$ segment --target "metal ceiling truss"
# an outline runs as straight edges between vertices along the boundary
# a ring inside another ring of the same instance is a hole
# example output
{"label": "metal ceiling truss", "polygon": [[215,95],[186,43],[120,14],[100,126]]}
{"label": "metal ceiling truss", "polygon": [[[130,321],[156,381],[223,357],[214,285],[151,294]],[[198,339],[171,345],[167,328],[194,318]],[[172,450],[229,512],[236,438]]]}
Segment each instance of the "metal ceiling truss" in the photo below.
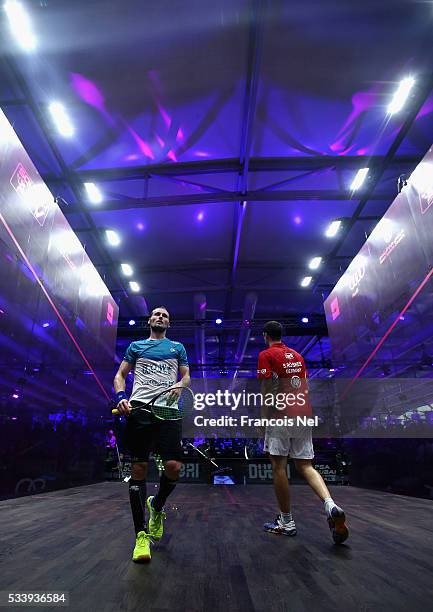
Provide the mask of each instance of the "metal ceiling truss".
{"label": "metal ceiling truss", "polygon": [[[170,176],[174,177],[195,176],[224,173],[242,174],[244,167],[239,158],[224,158],[222,159],[167,163],[139,166],[129,166],[121,168],[105,168],[88,170],[70,171],[60,175],[49,173],[42,174],[42,178],[52,184],[68,182],[71,176],[80,182],[93,181],[97,182],[139,180],[154,176]],[[316,171],[327,168],[339,170],[352,170],[367,166],[373,171],[381,167],[386,156],[381,155],[363,156],[336,156],[319,155],[315,156],[259,157],[250,157],[248,167],[248,173],[257,173],[293,171]],[[406,168],[419,163],[419,155],[402,155],[392,159],[390,167],[399,167]],[[202,185],[212,191],[215,187],[208,185]]]}
{"label": "metal ceiling truss", "polygon": [[[247,58],[247,73],[244,97],[242,126],[240,146],[239,163],[241,170],[238,175],[236,199],[239,203],[234,212],[235,216],[232,239],[231,261],[223,315],[224,319],[228,319],[231,313],[241,238],[242,227],[247,208],[247,203],[245,196],[248,190],[248,175],[253,128],[257,102],[257,95],[262,54],[263,32],[267,6],[267,0],[254,0],[251,6],[249,29],[249,37]],[[220,336],[219,359],[224,360],[226,356],[226,345],[227,335],[224,329]],[[239,363],[243,357],[243,353],[237,353],[235,357]],[[239,340],[241,343],[241,336],[244,332],[244,324],[242,323]],[[245,299],[244,311],[249,299],[248,294]],[[249,331],[246,331],[247,337],[249,337]],[[255,309],[254,303],[253,314]]]}
{"label": "metal ceiling truss", "polygon": [[[114,200],[105,200],[98,205],[98,211],[121,211],[132,209],[177,206],[183,206],[235,202],[248,203],[252,202],[299,201],[350,201],[354,199],[353,192],[347,191],[316,189],[302,189],[300,190],[285,190],[271,191],[258,190],[248,191],[244,193],[240,191],[224,191],[211,193],[162,196],[151,196],[144,198],[134,198],[121,196]],[[372,193],[368,200],[374,201],[391,202],[396,195],[396,191],[383,193]],[[83,206],[70,204],[62,210],[66,214],[84,212]]]}

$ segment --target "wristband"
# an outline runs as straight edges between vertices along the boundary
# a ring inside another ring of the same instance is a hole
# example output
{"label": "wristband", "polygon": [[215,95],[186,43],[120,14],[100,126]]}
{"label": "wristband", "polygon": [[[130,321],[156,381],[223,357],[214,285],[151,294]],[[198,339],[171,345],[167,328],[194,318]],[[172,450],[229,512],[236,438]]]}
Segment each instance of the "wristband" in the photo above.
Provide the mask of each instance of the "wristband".
{"label": "wristband", "polygon": [[118,404],[121,401],[125,399],[127,400],[128,398],[125,392],[126,391],[120,391],[115,394],[116,403]]}

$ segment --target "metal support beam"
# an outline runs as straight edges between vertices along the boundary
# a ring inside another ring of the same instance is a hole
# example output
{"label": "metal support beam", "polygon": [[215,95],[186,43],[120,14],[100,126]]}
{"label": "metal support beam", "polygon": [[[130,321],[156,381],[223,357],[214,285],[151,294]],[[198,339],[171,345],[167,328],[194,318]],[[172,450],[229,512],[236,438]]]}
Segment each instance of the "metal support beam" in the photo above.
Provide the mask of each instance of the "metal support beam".
{"label": "metal support beam", "polygon": [[[248,177],[251,145],[256,108],[262,50],[262,46],[265,11],[267,7],[267,0],[254,0],[251,9],[250,20],[248,54],[246,85],[244,98],[242,126],[239,161],[241,169],[238,177],[237,188],[239,205],[235,213],[235,223],[232,244],[231,268],[229,279],[229,288],[226,296],[224,310],[224,320],[230,315],[239,254],[242,227],[247,207],[247,202],[244,196],[248,190]],[[220,339],[220,358],[225,359],[225,346],[226,336],[223,332]]]}
{"label": "metal support beam", "polygon": [[[191,194],[172,196],[156,196],[144,198],[133,198],[127,197],[114,200],[106,200],[98,205],[97,211],[111,211],[146,208],[177,206],[189,206],[205,204],[240,202],[243,203],[285,201],[346,201],[350,204],[353,200],[353,193],[349,191],[314,189],[304,189],[300,190],[279,190],[271,191],[255,190],[244,193],[237,191],[225,191],[209,193]],[[372,193],[368,199],[377,201],[390,202],[395,196],[394,191],[384,193]],[[79,205],[70,205],[62,211],[66,214],[70,213],[83,212],[83,208]]]}
{"label": "metal support beam", "polygon": [[[52,183],[67,183],[71,175],[80,182],[91,181],[99,182],[110,181],[144,180],[145,176],[180,176],[225,173],[233,173],[240,174],[243,168],[239,158],[222,159],[181,162],[119,168],[104,168],[71,172],[59,176],[47,173],[41,176],[46,181]],[[301,171],[309,171],[327,168],[346,169],[357,169],[366,165],[373,171],[384,163],[385,156],[330,156],[322,155],[320,156],[273,157],[250,157],[248,168],[249,173],[264,172]],[[389,166],[404,169],[415,165],[420,160],[418,155],[403,155],[393,158]]]}

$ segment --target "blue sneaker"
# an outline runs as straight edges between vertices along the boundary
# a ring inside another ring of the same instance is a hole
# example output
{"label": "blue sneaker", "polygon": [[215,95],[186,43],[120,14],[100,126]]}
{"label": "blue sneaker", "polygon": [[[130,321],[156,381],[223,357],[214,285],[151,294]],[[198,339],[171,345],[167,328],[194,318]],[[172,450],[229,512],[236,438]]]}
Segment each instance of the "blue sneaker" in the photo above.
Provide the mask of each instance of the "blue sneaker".
{"label": "blue sneaker", "polygon": [[291,536],[296,536],[297,532],[295,523],[293,519],[287,523],[283,522],[279,514],[274,521],[264,524],[264,530],[268,532],[282,535]]}
{"label": "blue sneaker", "polygon": [[347,540],[349,533],[348,529],[345,523],[345,514],[342,508],[335,505],[331,509],[327,519],[328,523],[335,544],[340,544]]}

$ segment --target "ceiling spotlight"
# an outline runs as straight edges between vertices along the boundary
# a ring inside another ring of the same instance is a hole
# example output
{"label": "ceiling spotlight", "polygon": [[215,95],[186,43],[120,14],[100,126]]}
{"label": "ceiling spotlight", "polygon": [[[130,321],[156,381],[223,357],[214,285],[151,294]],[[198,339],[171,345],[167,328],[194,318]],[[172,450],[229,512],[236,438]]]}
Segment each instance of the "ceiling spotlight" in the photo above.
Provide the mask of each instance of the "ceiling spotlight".
{"label": "ceiling spotlight", "polygon": [[122,263],[121,266],[122,273],[126,276],[131,276],[133,273],[133,268],[127,263]]}
{"label": "ceiling spotlight", "polygon": [[312,280],[312,276],[307,276],[303,278],[301,282],[301,287],[308,287],[310,284]]}
{"label": "ceiling spotlight", "polygon": [[394,114],[400,111],[403,107],[415,82],[415,79],[408,77],[401,81],[397,90],[394,94],[393,98],[389,105],[387,110],[390,115]]}
{"label": "ceiling spotlight", "polygon": [[197,219],[199,222],[203,221],[204,217],[204,215],[203,211],[200,211],[197,215]]}
{"label": "ceiling spotlight", "polygon": [[301,321],[303,321],[301,322],[305,324],[309,323],[309,318],[307,317],[302,317]]}
{"label": "ceiling spotlight", "polygon": [[61,103],[57,102],[52,102],[49,106],[50,113],[58,131],[61,135],[67,137],[71,137],[74,133],[74,128],[66,111],[64,107]]}
{"label": "ceiling spotlight", "polygon": [[322,261],[322,257],[318,256],[320,257],[313,257],[309,263],[309,267],[312,271],[313,270],[317,269],[320,265]]}
{"label": "ceiling spotlight", "polygon": [[85,182],[87,183],[84,183],[85,188],[90,201],[95,204],[97,204],[101,203],[103,199],[102,196],[101,192],[99,189],[94,183],[90,182]]}
{"label": "ceiling spotlight", "polygon": [[130,326],[134,326],[136,324],[135,320],[131,319],[130,321],[129,319],[129,324]]}
{"label": "ceiling spotlight", "polygon": [[50,325],[50,323],[48,322],[44,322],[42,325],[43,328],[48,328]]}
{"label": "ceiling spotlight", "polygon": [[7,0],[4,6],[9,22],[11,30],[20,46],[27,51],[33,51],[36,47],[36,39],[32,31],[30,19],[20,2],[13,0]]}
{"label": "ceiling spotlight", "polygon": [[361,168],[363,169],[359,169],[350,187],[351,190],[354,191],[358,190],[361,187],[365,180],[368,174],[369,170],[369,168]]}
{"label": "ceiling spotlight", "polygon": [[335,237],[335,236],[340,228],[341,224],[341,220],[336,220],[332,222],[331,222],[327,229],[325,233],[325,236],[329,238]]}
{"label": "ceiling spotlight", "polygon": [[106,238],[108,242],[111,246],[117,246],[119,245],[121,241],[119,236],[118,233],[112,230],[106,230],[105,235],[106,233]]}
{"label": "ceiling spotlight", "polygon": [[134,281],[130,281],[129,285],[131,290],[134,292],[136,292],[140,291],[140,287],[138,283]]}
{"label": "ceiling spotlight", "polygon": [[217,325],[221,325],[223,321],[222,320],[221,318],[216,318],[215,323]]}
{"label": "ceiling spotlight", "polygon": [[18,399],[19,398],[19,394],[15,393],[11,396],[15,399]]}

